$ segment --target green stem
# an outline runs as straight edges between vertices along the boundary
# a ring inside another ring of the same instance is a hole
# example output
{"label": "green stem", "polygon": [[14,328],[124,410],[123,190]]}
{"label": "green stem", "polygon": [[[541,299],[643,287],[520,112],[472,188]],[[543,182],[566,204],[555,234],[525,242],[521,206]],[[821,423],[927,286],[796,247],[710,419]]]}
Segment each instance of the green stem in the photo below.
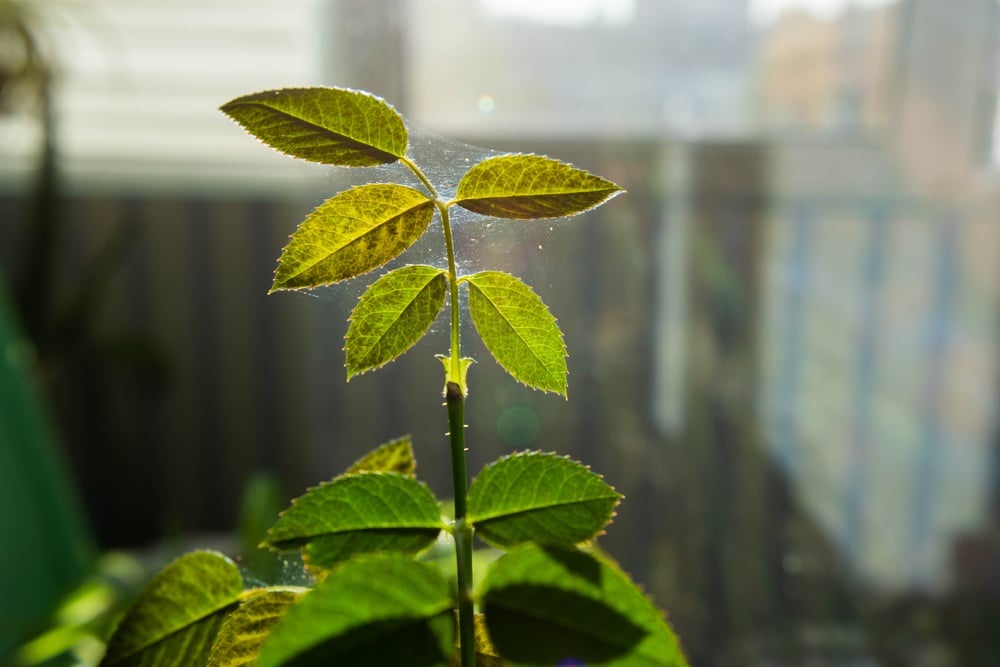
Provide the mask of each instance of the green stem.
{"label": "green stem", "polygon": [[400,158],[400,162],[409,168],[416,176],[428,191],[432,197],[436,198],[439,196],[436,189],[419,167],[406,156]]}
{"label": "green stem", "polygon": [[447,202],[441,201],[436,190],[416,164],[404,157],[400,160],[413,172],[434,198],[441,217],[445,240],[450,294],[451,346],[447,367],[445,394],[448,416],[454,498],[455,520],[453,535],[455,540],[461,667],[475,667],[475,644],[474,611],[472,595],[472,544],[473,530],[466,522],[467,502],[467,470],[464,434],[464,405],[466,390],[460,350],[460,317],[457,267]]}
{"label": "green stem", "polygon": [[449,422],[453,481],[454,490],[455,522],[453,533],[455,539],[459,612],[459,628],[461,659],[461,667],[475,667],[474,621],[474,613],[472,595],[472,530],[466,522],[467,470],[465,457],[464,426],[464,396],[461,388],[456,382],[448,382],[446,389],[446,401]]}
{"label": "green stem", "polygon": [[442,219],[448,264],[450,297],[451,335],[451,346],[448,379],[457,383],[464,397],[466,393],[465,380],[461,367],[460,340],[460,317],[458,283],[458,279],[453,240],[447,205],[439,202],[438,207]]}

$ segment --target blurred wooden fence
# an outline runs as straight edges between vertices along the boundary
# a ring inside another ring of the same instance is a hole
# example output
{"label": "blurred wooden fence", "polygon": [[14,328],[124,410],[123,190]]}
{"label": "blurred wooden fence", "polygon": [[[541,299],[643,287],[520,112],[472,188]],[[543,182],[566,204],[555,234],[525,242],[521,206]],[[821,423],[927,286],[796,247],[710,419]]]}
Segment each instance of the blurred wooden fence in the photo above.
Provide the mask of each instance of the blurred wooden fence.
{"label": "blurred wooden fence", "polygon": [[[857,628],[859,611],[846,583],[846,560],[816,517],[817,507],[803,511],[800,469],[786,463],[801,444],[802,430],[760,406],[767,397],[794,396],[801,367],[788,366],[817,352],[795,330],[801,285],[778,282],[783,270],[821,262],[823,246],[795,245],[802,216],[825,217],[807,202],[769,200],[770,156],[759,144],[704,145],[689,149],[685,190],[670,192],[678,163],[662,146],[642,142],[604,149],[564,143],[537,148],[622,183],[630,193],[569,222],[462,222],[455,233],[468,270],[499,269],[518,274],[541,295],[560,321],[570,350],[570,400],[532,393],[501,373],[469,329],[464,334],[465,352],[478,360],[470,372],[471,393],[467,411],[470,472],[514,449],[532,448],[566,453],[598,470],[627,496],[603,543],[672,615],[696,664],[735,664],[764,656],[794,657],[809,649],[805,628]],[[326,192],[309,201],[267,196],[67,195],[58,202],[62,223],[54,276],[58,297],[38,333],[43,371],[60,415],[60,427],[97,529],[107,544],[140,544],[171,532],[232,529],[245,481],[260,469],[278,474],[289,496],[332,476],[370,448],[403,433],[413,434],[421,477],[446,498],[448,470],[440,365],[432,356],[448,347],[443,324],[406,356],[384,369],[345,383],[341,347],[348,312],[367,279],[306,294],[266,295],[276,257],[294,227]],[[0,197],[0,260],[16,286],[30,213],[27,197],[14,193]],[[123,232],[128,239],[123,259],[103,268],[80,309],[66,305],[106,243]],[[664,384],[656,360],[670,330],[684,333],[679,382]],[[681,267],[665,265],[663,235],[683,222],[688,229]],[[681,417],[665,428],[657,402],[676,400],[684,407]],[[664,286],[681,280],[682,307],[664,303]],[[865,305],[862,288],[858,323],[877,316],[880,306]],[[656,314],[665,308],[685,319],[664,329]],[[862,642],[849,632],[838,636],[849,653]],[[869,214],[848,206],[846,215],[872,225]],[[856,372],[865,373],[864,355],[873,353],[862,345]],[[671,195],[687,202],[680,214]]]}

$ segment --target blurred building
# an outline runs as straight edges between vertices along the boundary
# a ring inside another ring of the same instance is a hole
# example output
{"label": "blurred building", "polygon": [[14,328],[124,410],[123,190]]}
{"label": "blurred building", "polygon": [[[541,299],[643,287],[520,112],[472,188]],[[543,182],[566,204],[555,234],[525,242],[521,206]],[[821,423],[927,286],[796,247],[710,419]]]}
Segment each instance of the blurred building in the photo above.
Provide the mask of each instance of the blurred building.
{"label": "blurred building", "polygon": [[968,2],[954,12],[936,3],[919,0],[870,9],[852,8],[829,20],[798,12],[787,14],[762,35],[759,108],[771,130],[773,211],[766,236],[763,293],[767,315],[761,335],[764,413],[776,456],[790,471],[806,505],[831,533],[858,572],[882,586],[944,586],[950,581],[951,540],[987,519],[994,468],[996,333],[998,278],[993,254],[1000,240],[995,223],[996,175],[982,153],[993,124],[997,17],[993,2]]}
{"label": "blurred building", "polygon": [[763,127],[773,132],[798,133],[824,131],[842,134],[884,131],[895,111],[897,71],[900,55],[900,4],[892,3],[880,7],[862,8],[851,5],[835,18],[821,17],[802,9],[787,10],[772,24],[765,27],[760,37],[757,56],[757,117]]}

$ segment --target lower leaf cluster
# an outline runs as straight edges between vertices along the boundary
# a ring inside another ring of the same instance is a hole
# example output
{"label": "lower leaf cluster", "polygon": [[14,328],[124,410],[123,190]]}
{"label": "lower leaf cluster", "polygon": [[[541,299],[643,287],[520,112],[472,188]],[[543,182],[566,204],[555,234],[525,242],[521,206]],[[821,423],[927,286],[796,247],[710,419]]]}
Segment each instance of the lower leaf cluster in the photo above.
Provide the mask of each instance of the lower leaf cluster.
{"label": "lower leaf cluster", "polygon": [[[102,666],[145,666],[272,667],[326,665],[443,667],[458,665],[455,612],[458,603],[454,581],[425,551],[452,528],[441,516],[437,500],[415,477],[411,445],[406,438],[384,444],[337,478],[313,488],[292,503],[268,533],[262,546],[281,550],[300,549],[318,584],[311,588],[247,586],[234,562],[216,552],[194,552],[178,559],[153,577],[112,636]],[[609,522],[621,496],[585,466],[554,454],[531,452],[504,457],[485,468],[470,485],[467,521],[484,541],[506,552],[493,562],[474,594],[477,608],[475,645],[477,665],[685,666],[685,659],[662,613],[616,565],[587,545]]]}

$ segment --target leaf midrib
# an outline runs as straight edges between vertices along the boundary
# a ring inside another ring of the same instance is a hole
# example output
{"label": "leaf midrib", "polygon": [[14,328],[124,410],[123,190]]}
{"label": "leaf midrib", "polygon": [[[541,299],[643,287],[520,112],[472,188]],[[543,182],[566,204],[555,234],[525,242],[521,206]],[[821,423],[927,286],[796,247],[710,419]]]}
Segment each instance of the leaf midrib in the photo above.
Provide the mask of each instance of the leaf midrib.
{"label": "leaf midrib", "polygon": [[564,197],[583,194],[598,193],[606,192],[610,194],[618,190],[618,188],[602,187],[604,188],[595,188],[559,191],[549,191],[525,192],[524,190],[516,191],[485,194],[481,195],[463,196],[455,200],[455,203],[460,204],[471,201],[508,200],[513,199],[536,199],[542,197]]}
{"label": "leaf midrib", "polygon": [[286,111],[255,100],[242,102],[235,106],[240,105],[265,109],[281,116],[315,129],[328,136],[347,140],[355,145],[349,148],[356,148],[375,158],[382,160],[388,158],[392,161],[398,160],[400,156],[386,151],[352,136],[336,132],[323,126],[294,115]]}
{"label": "leaf midrib", "polygon": [[[363,233],[353,237],[348,241],[342,244],[308,264],[303,265],[301,269],[291,274],[281,282],[284,284],[310,270],[325,261],[329,260],[331,256],[335,255],[364,238],[417,208],[434,203],[429,200],[422,201],[402,210],[388,218],[371,227],[367,228]],[[356,221],[365,222],[365,219],[355,216],[342,215],[337,217],[342,217],[352,221]]]}
{"label": "leaf midrib", "polygon": [[158,637],[143,643],[126,653],[124,653],[112,664],[119,664],[126,659],[134,656],[154,646],[167,640],[218,613],[230,607],[235,607],[239,605],[240,600],[238,596],[237,598],[215,606],[210,610],[185,623],[185,624]]}
{"label": "leaf midrib", "polygon": [[[589,638],[595,638],[612,646],[628,649],[642,644],[642,639],[636,643],[627,643],[620,640],[615,636],[602,632],[600,626],[592,632],[561,622],[561,618],[557,615],[540,613],[534,608],[520,608],[493,601],[492,604],[524,617],[557,626],[574,634]],[[589,595],[584,595],[577,589],[558,587],[560,591],[576,594],[607,606],[616,612],[632,620],[632,616],[620,609],[607,603],[603,596],[598,597]],[[644,638],[651,635],[650,629],[643,623],[635,623],[638,627],[646,632]],[[650,660],[656,661],[658,656],[652,656],[642,651],[637,651],[638,655]],[[666,664],[664,663],[654,662],[654,664]],[[486,597],[490,597],[487,592]]]}
{"label": "leaf midrib", "polygon": [[585,499],[562,502],[551,502],[532,506],[511,511],[495,512],[477,516],[470,511],[469,521],[474,524],[494,520],[499,518],[512,517],[562,507],[566,507],[600,501],[616,499],[620,498],[616,492],[610,495],[605,495],[597,496]]}
{"label": "leaf midrib", "polygon": [[416,289],[414,295],[409,301],[405,307],[398,311],[383,311],[390,314],[394,312],[399,312],[398,316],[391,320],[388,326],[384,327],[382,332],[373,343],[365,348],[363,354],[359,353],[358,356],[365,360],[373,349],[381,345],[388,335],[399,323],[402,318],[414,305],[420,297],[424,295],[434,281],[442,275],[443,271],[439,271],[431,276],[423,285]]}
{"label": "leaf midrib", "polygon": [[[531,354],[532,358],[545,369],[546,374],[553,380],[557,374],[553,373],[550,365],[543,360],[535,351],[533,346],[526,340],[517,327],[515,327],[501,309],[497,307],[496,302],[485,293],[477,284],[474,280],[470,279],[469,284],[478,291],[509,328],[514,333],[517,338]],[[500,287],[499,289],[510,289],[508,288]]]}
{"label": "leaf midrib", "polygon": [[325,537],[342,535],[352,533],[373,533],[382,532],[386,533],[393,532],[403,533],[435,530],[440,531],[445,527],[440,523],[433,524],[429,523],[424,525],[371,525],[361,528],[346,528],[338,530],[329,530],[322,532],[306,534],[292,538],[287,538],[275,540],[267,540],[266,544],[279,548],[292,547],[308,543],[313,540]]}

